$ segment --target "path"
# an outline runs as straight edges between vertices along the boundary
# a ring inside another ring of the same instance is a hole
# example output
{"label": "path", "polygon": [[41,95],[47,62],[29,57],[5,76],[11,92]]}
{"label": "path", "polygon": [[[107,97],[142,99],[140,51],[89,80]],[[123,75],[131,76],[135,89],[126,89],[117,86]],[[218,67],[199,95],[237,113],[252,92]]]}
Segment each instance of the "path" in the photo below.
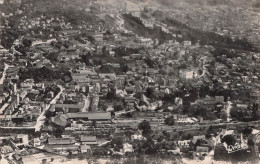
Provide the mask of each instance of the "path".
{"label": "path", "polygon": [[227,107],[227,121],[230,122],[231,120],[230,116],[230,112],[232,107],[232,103],[233,102],[229,101],[226,103],[228,104]]}
{"label": "path", "polygon": [[203,70],[202,74],[197,78],[200,78],[204,76],[206,73],[207,69],[203,64]]}
{"label": "path", "polygon": [[0,108],[0,115],[3,115],[5,110],[9,105],[10,100],[11,102],[11,96],[6,103]]}
{"label": "path", "polygon": [[87,112],[89,110],[90,102],[89,96],[85,97],[87,96],[84,96],[84,108],[83,106],[82,112]]}
{"label": "path", "polygon": [[3,84],[6,77],[6,72],[9,67],[9,65],[5,63],[4,72],[3,70],[2,76],[0,80],[0,85],[2,85]]}

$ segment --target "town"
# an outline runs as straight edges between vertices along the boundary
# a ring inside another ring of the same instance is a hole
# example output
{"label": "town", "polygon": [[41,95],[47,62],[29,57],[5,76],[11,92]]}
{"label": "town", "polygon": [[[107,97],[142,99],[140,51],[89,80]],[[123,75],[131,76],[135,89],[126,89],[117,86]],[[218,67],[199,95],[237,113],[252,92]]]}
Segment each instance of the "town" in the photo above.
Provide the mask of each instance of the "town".
{"label": "town", "polygon": [[[204,8],[203,12],[212,14],[202,18],[201,11],[183,11],[183,4],[176,3],[176,11],[155,7],[155,2],[148,4],[134,1],[102,0],[75,1],[72,6],[70,1],[64,0],[51,1],[21,0],[5,0],[0,5],[1,10],[0,75],[0,163],[34,164],[61,163],[103,163],[116,161],[120,163],[151,163],[151,160],[161,164],[167,161],[174,163],[192,163],[191,160],[208,164],[214,161],[242,162],[249,161],[257,164],[259,160],[260,132],[260,82],[260,52],[258,43],[260,38],[259,15],[251,9],[235,7],[228,11],[230,15],[242,12],[243,17],[238,22],[231,18],[222,22],[222,17],[228,14],[223,6]],[[252,16],[251,22],[246,18]],[[252,32],[246,34],[243,30]]]}

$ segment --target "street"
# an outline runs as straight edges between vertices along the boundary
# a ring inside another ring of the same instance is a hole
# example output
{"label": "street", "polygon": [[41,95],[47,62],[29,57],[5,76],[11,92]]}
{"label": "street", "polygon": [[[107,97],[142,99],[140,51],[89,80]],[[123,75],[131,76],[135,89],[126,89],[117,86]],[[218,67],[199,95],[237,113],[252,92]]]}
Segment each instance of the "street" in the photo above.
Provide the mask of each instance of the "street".
{"label": "street", "polygon": [[64,89],[61,85],[58,85],[58,86],[60,89],[60,91],[56,96],[50,103],[50,104],[46,105],[46,106],[43,110],[41,114],[37,119],[36,125],[34,126],[35,130],[35,132],[40,131],[40,130],[44,124],[46,119],[45,114],[48,109],[49,109],[51,104],[55,104],[56,104],[57,100],[61,97],[60,96]]}

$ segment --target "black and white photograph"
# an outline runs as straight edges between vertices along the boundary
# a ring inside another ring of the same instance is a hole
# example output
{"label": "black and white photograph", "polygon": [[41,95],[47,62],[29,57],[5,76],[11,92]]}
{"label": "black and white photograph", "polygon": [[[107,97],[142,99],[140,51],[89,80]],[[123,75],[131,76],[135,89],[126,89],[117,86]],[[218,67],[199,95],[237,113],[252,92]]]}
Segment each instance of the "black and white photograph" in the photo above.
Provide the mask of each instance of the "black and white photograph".
{"label": "black and white photograph", "polygon": [[260,164],[260,0],[0,0],[0,164]]}

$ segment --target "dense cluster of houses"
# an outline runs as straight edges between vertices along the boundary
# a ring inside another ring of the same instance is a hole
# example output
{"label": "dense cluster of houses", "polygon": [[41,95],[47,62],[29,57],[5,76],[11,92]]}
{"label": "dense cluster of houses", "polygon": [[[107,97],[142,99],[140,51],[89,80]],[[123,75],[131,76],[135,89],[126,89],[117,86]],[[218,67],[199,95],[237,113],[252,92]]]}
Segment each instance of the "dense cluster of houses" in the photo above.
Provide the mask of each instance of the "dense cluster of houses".
{"label": "dense cluster of houses", "polygon": [[[153,30],[157,28],[173,38],[162,41],[152,38],[140,36],[126,29],[123,16],[114,14],[110,11],[106,14],[97,14],[97,18],[103,20],[98,23],[88,24],[84,21],[78,25],[71,24],[64,16],[51,17],[41,14],[30,19],[26,16],[22,16],[17,27],[19,32],[28,32],[29,35],[18,37],[9,51],[0,45],[0,59],[6,62],[4,68],[0,67],[0,131],[2,127],[35,129],[39,122],[42,123],[39,129],[40,134],[20,134],[12,136],[0,136],[0,143],[1,155],[20,161],[22,156],[30,154],[28,147],[32,147],[40,151],[66,156],[82,154],[88,154],[104,156],[113,154],[124,155],[138,152],[136,148],[150,139],[156,144],[166,144],[172,146],[161,148],[156,152],[167,152],[175,155],[186,154],[192,154],[193,159],[200,159],[205,157],[215,148],[216,144],[225,145],[220,140],[227,135],[236,135],[233,130],[207,135],[194,132],[199,125],[207,126],[217,124],[226,119],[228,124],[230,120],[237,121],[241,112],[248,113],[245,117],[248,121],[255,120],[260,114],[260,94],[258,81],[260,77],[260,54],[254,53],[239,53],[234,50],[230,50],[224,54],[214,54],[215,47],[185,40],[181,34],[175,34],[170,27],[153,19],[145,18],[138,12],[132,12],[127,9],[118,9],[130,14],[142,23],[147,30]],[[152,130],[156,130],[156,135],[147,137],[138,125],[144,120],[148,120]],[[184,126],[195,129],[190,137],[183,137],[177,129],[183,129]],[[53,75],[41,80],[52,72],[40,72],[42,70],[56,72],[63,71],[58,79]],[[39,70],[39,77],[30,73],[30,78],[24,78],[25,72],[29,73]],[[162,134],[166,136],[161,141],[155,138]],[[94,3],[99,10],[107,10],[98,5],[98,3]],[[173,139],[169,139],[173,133],[178,135]],[[86,8],[86,12],[92,12],[93,8]],[[9,22],[5,20],[5,27],[9,28]],[[18,16],[23,12],[17,11]],[[172,119],[168,123],[167,119]]]}

